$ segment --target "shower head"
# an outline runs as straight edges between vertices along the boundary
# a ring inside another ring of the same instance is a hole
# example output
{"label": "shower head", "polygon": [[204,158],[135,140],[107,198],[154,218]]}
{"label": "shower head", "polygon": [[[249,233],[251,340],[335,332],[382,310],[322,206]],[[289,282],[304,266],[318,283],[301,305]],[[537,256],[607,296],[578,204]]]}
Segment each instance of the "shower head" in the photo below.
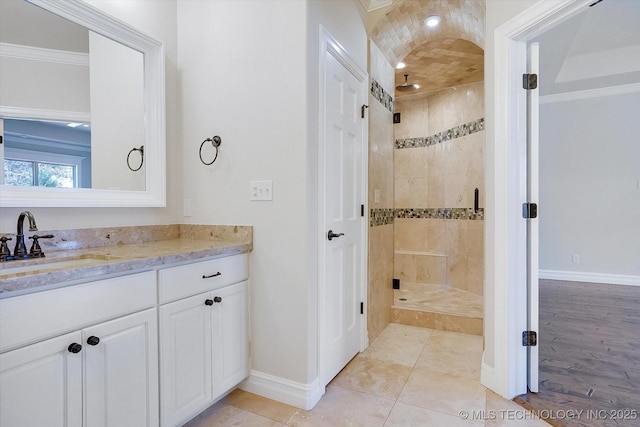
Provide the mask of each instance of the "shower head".
{"label": "shower head", "polygon": [[408,74],[404,74],[405,80],[405,82],[401,85],[396,86],[396,90],[398,91],[405,92],[411,92],[417,90],[420,86],[416,84],[408,84]]}

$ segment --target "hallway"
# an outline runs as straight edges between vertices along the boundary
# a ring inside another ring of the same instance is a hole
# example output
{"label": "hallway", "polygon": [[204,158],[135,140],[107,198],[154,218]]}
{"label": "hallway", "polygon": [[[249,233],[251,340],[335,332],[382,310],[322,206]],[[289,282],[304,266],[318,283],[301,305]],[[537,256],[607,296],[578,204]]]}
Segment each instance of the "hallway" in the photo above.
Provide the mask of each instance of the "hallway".
{"label": "hallway", "polygon": [[[482,353],[482,337],[478,336],[395,324],[390,324],[363,353],[358,354],[328,386],[326,393],[313,410],[305,411],[242,391],[237,390],[190,422],[187,427],[242,426],[306,426],[329,427],[352,426],[375,427],[410,426],[459,427],[497,427],[502,426],[525,427],[541,427],[549,426],[513,402],[503,399],[479,384],[479,376]],[[463,419],[467,416],[477,420]]]}

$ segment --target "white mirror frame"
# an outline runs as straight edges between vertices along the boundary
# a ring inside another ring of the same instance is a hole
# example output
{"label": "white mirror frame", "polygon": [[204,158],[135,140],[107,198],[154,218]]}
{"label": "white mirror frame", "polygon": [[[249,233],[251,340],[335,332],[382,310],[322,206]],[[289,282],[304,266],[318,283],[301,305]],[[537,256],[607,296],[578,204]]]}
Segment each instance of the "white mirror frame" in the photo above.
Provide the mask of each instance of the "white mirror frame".
{"label": "white mirror frame", "polygon": [[85,188],[69,189],[34,187],[19,187],[0,185],[0,207],[166,207],[166,148],[164,50],[162,43],[146,35],[83,1],[73,0],[27,0],[28,2],[52,12],[113,40],[143,53],[144,59],[145,152],[145,191],[106,190]]}

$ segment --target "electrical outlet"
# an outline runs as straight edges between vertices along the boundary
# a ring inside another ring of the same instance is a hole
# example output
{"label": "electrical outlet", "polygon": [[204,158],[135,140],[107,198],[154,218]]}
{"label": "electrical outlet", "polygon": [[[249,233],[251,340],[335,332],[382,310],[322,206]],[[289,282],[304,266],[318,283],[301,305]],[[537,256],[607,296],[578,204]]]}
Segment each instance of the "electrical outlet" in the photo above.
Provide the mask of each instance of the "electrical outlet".
{"label": "electrical outlet", "polygon": [[573,254],[572,257],[572,262],[575,264],[580,264],[580,256],[577,254]]}
{"label": "electrical outlet", "polygon": [[250,181],[250,201],[269,201],[273,200],[272,187],[272,180],[266,181]]}
{"label": "electrical outlet", "polygon": [[184,207],[183,205],[184,211],[184,216],[187,217],[191,217],[192,215],[192,206],[191,199],[184,199]]}
{"label": "electrical outlet", "polygon": [[374,192],[374,203],[380,203],[381,195],[381,193],[379,189],[375,189]]}

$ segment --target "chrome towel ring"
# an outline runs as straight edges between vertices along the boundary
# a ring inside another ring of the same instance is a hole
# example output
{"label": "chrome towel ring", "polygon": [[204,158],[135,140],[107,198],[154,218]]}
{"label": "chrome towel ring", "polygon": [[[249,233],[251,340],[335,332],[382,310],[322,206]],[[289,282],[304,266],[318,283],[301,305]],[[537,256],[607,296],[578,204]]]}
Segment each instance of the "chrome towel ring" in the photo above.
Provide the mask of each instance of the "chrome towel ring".
{"label": "chrome towel ring", "polygon": [[[206,165],[210,165],[214,163],[217,159],[219,151],[219,148],[221,144],[221,137],[217,135],[211,138],[207,138],[201,143],[199,151],[199,156],[202,163]],[[203,158],[202,155],[202,150],[205,143],[208,143],[206,142],[211,142],[213,146],[214,148],[215,146],[215,155],[212,161],[207,163]]]}

